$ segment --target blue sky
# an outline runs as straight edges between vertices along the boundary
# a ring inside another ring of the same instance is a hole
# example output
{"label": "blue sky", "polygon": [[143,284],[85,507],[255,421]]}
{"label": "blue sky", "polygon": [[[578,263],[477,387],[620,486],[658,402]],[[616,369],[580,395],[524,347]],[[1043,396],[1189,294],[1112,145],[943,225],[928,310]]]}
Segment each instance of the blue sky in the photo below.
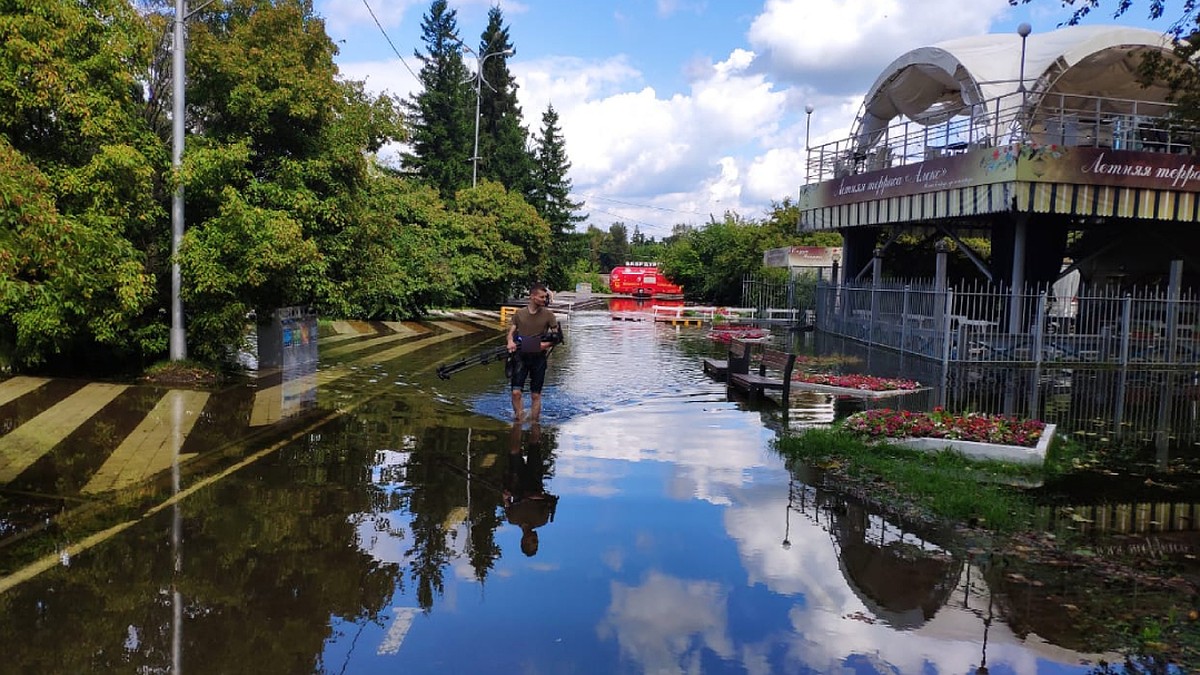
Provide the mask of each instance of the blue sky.
{"label": "blue sky", "polygon": [[[495,3],[502,8],[517,53],[509,59],[528,128],[538,131],[542,113],[551,102],[558,112],[570,160],[575,199],[584,202],[588,223],[606,230],[615,220],[661,239],[678,223],[700,225],[730,210],[748,218],[761,218],[773,202],[796,196],[804,177],[805,105],[814,105],[810,131],[812,145],[848,136],[864,94],[884,66],[909,49],[970,35],[1015,31],[1019,22],[1029,21],[1035,32],[1051,31],[1071,13],[1059,0],[1039,0],[1015,9],[1002,0],[453,0],[462,38],[474,47],[486,23],[487,10]],[[416,87],[414,50],[421,50],[420,24],[429,0],[316,0],[316,10],[339,47],[338,66],[346,77],[367,82],[368,89],[406,96]],[[1117,0],[1104,0],[1104,7],[1089,18],[1089,24],[1117,23],[1167,29],[1168,20],[1147,21],[1145,0],[1116,21],[1110,16]],[[1167,0],[1169,18],[1182,0]],[[391,50],[389,38],[404,62]]]}

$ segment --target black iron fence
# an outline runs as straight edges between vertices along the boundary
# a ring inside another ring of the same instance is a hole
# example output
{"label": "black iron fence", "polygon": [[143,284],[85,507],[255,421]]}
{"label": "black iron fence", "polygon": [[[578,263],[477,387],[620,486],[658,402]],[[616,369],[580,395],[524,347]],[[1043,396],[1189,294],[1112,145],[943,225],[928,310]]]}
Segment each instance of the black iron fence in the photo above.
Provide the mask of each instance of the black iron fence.
{"label": "black iron fence", "polygon": [[821,282],[813,289],[818,330],[942,362],[983,362],[1035,366],[1042,363],[1108,365],[1152,364],[1165,367],[1200,365],[1200,299],[1193,290],[1169,290],[1158,287],[1119,289],[1112,287],[1080,287],[1072,297],[1055,297],[1050,287],[1031,287],[1018,293],[991,285],[958,286],[942,289],[923,283],[895,284],[835,285]]}

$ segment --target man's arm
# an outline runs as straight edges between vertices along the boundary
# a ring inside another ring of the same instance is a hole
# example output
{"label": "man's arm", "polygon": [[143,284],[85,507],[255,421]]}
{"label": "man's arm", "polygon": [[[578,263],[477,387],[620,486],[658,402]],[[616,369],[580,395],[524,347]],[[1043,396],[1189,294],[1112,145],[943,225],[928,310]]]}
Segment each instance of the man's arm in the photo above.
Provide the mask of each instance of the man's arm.
{"label": "man's arm", "polygon": [[516,351],[517,346],[515,341],[516,329],[515,317],[510,323],[507,335],[507,347],[510,352]]}

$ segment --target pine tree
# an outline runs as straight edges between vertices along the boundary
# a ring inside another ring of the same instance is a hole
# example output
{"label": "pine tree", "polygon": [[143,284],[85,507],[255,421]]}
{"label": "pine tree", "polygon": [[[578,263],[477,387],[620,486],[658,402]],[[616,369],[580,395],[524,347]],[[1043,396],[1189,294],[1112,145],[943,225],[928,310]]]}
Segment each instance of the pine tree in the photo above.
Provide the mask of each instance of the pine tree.
{"label": "pine tree", "polygon": [[500,8],[495,6],[489,10],[487,26],[482,35],[478,53],[483,57],[483,81],[480,85],[479,175],[500,183],[512,192],[528,196],[534,170],[534,159],[529,150],[529,133],[523,125],[522,112],[517,100],[517,85],[507,66],[507,57],[502,52],[513,48]]}
{"label": "pine tree", "polygon": [[[568,173],[571,166],[566,154],[565,143],[558,125],[558,115],[551,104],[542,115],[542,129],[536,144],[534,173],[529,198],[530,202],[550,225],[552,237],[552,250],[564,251],[575,225],[586,218],[574,214],[584,203],[570,201],[571,183]],[[567,270],[570,262],[561,256],[550,261],[546,282],[553,288],[565,288],[568,283]]]}
{"label": "pine tree", "polygon": [[583,206],[583,202],[570,201],[571,183],[568,173],[571,166],[566,153],[565,143],[558,125],[559,118],[551,103],[542,115],[542,129],[537,141],[533,186],[530,192],[531,203],[550,224],[552,233],[556,242],[560,241],[568,232],[573,230],[575,223],[582,222],[584,218],[573,213]]}
{"label": "pine tree", "polygon": [[423,63],[419,76],[423,90],[405,102],[411,134],[410,140],[412,151],[402,156],[402,166],[417,173],[422,180],[435,187],[445,199],[452,199],[458,189],[470,186],[471,180],[474,125],[474,93],[469,83],[470,74],[463,61],[460,43],[457,37],[456,11],[448,8],[446,0],[434,0],[422,21],[423,42],[429,54],[414,51],[414,56]]}

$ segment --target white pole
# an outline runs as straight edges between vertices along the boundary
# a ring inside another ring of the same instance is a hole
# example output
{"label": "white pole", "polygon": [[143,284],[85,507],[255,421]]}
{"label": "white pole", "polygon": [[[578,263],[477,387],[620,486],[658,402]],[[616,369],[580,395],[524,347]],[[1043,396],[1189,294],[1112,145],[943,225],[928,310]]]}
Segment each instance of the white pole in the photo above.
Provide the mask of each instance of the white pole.
{"label": "white pole", "polygon": [[[169,334],[169,356],[172,361],[184,360],[187,356],[185,331],[181,298],[181,274],[178,258],[184,231],[184,189],[181,181],[176,187],[172,200],[171,279],[171,326]],[[172,165],[178,180],[178,173],[181,168],[184,144],[185,90],[185,38],[184,23],[187,18],[185,0],[176,0],[173,48],[173,140]]]}

